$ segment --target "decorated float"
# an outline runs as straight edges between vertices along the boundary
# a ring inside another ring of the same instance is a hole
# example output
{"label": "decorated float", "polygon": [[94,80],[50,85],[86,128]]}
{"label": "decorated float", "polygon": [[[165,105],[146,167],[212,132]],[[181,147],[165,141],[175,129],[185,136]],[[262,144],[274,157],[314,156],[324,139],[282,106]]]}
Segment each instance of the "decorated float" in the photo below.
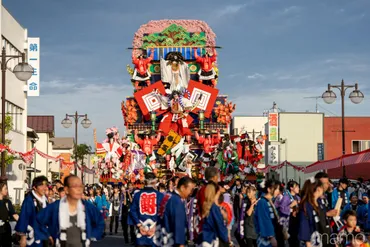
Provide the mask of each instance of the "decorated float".
{"label": "decorated float", "polygon": [[130,75],[133,88],[133,95],[126,98],[121,105],[127,136],[121,137],[117,128],[110,128],[106,130],[107,139],[102,142],[96,144],[97,164],[101,182],[120,182],[126,180],[137,181],[143,178],[143,174],[149,170],[161,177],[169,178],[175,175],[188,175],[198,179],[203,178],[204,169],[208,166],[215,166],[219,168],[223,179],[232,179],[235,175],[243,177],[250,175],[252,179],[257,165],[262,158],[261,149],[264,140],[250,140],[247,133],[236,136],[229,136],[229,125],[236,106],[228,101],[227,95],[220,95],[218,87],[218,73],[217,56],[221,49],[216,43],[216,35],[205,22],[197,20],[160,20],[150,22],[141,26],[134,36],[131,51],[132,65],[127,65],[126,69]]}

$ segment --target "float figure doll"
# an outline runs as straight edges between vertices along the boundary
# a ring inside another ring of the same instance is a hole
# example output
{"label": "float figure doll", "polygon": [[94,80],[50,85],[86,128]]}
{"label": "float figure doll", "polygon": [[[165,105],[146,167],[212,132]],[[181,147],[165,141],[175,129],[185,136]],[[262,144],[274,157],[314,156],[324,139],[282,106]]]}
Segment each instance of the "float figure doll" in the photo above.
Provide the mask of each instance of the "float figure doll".
{"label": "float figure doll", "polygon": [[193,120],[189,114],[189,112],[199,105],[202,95],[197,99],[195,104],[193,105],[189,99],[184,96],[185,95],[178,91],[173,91],[169,97],[166,97],[158,93],[158,91],[154,91],[160,100],[162,105],[162,109],[168,109],[168,112],[164,114],[159,126],[159,130],[163,132],[166,137],[171,129],[176,132],[182,136],[188,136],[193,135],[189,128],[189,126],[192,121]]}
{"label": "float figure doll", "polygon": [[153,60],[154,54],[154,48],[153,50],[152,48],[150,57],[146,58],[145,58],[144,54],[141,54],[136,57],[134,56],[136,55],[132,55],[132,62],[135,66],[134,72],[132,76],[132,80],[135,84],[135,88],[136,90],[140,90],[141,88],[142,82],[146,83],[146,86],[150,86],[150,83],[151,75],[148,69],[149,67],[149,63]]}
{"label": "float figure doll", "polygon": [[213,53],[212,57],[207,51],[204,56],[199,56],[197,53],[197,48],[194,48],[194,55],[201,68],[198,73],[199,77],[199,81],[202,83],[205,81],[211,81],[213,87],[217,86],[216,85],[216,80],[217,78],[216,73],[213,67],[213,63],[216,62],[217,57],[217,53],[215,49],[213,49]]}
{"label": "float figure doll", "polygon": [[146,133],[144,139],[139,138],[138,135],[138,130],[135,130],[135,139],[136,143],[140,146],[143,152],[148,156],[149,156],[152,154],[153,150],[153,146],[157,145],[161,138],[161,133],[158,134],[156,138],[155,136],[155,133],[153,132],[150,133],[150,137],[149,138],[149,133]]}
{"label": "float figure doll", "polygon": [[179,91],[181,92],[187,89],[190,78],[190,71],[187,64],[184,62],[184,58],[180,52],[171,52],[167,54],[165,61],[162,57],[160,62],[161,68],[161,78],[163,83],[169,85],[170,92],[175,91]]}

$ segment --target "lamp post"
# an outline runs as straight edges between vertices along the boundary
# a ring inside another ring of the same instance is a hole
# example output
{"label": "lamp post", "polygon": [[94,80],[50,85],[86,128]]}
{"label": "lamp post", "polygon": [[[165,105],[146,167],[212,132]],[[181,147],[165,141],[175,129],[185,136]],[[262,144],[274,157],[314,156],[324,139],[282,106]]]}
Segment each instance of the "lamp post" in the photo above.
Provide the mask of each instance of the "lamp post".
{"label": "lamp post", "polygon": [[[6,96],[6,79],[7,63],[11,60],[17,58],[22,58],[22,62],[17,64],[14,68],[13,72],[17,78],[22,81],[26,81],[30,79],[32,75],[34,70],[32,66],[25,62],[25,53],[22,53],[22,55],[7,55],[5,47],[2,48],[1,59],[2,85],[1,89],[2,91],[2,96],[1,105],[2,105],[1,112],[2,110],[1,119],[1,143],[5,144],[5,122],[6,114],[5,110]],[[6,175],[5,162],[5,150],[1,156],[1,176],[0,180],[7,181]]]}
{"label": "lamp post", "polygon": [[[72,115],[66,114],[66,118],[62,120],[61,124],[62,124],[64,128],[69,128],[72,126],[72,122],[70,119],[70,118],[74,119],[75,123],[75,146],[74,150],[75,154],[75,175],[77,175],[77,163],[78,159],[77,157],[78,133],[78,122],[80,118],[85,118],[81,121],[81,125],[85,128],[89,128],[91,124],[91,121],[87,118],[87,114],[83,115],[79,115],[77,111],[76,110],[75,114],[70,114]],[[82,180],[83,178],[83,173],[81,169],[81,178]],[[80,168],[83,169],[82,167]]]}
{"label": "lamp post", "polygon": [[[280,138],[280,144],[284,144],[285,146],[285,171],[286,179],[286,183],[288,183],[288,172],[287,157],[287,138],[284,139]],[[294,176],[295,178],[295,173]]]}
{"label": "lamp post", "polygon": [[[359,90],[358,89],[358,85],[357,83],[353,85],[345,85],[343,78],[340,85],[334,85],[328,84],[328,90],[323,93],[322,97],[325,103],[330,104],[334,103],[336,99],[336,95],[332,90],[332,88],[336,88],[339,89],[341,96],[341,120],[342,129],[341,127],[342,137],[342,155],[345,155],[346,151],[345,144],[345,117],[344,119],[345,114],[344,110],[345,94],[346,90],[350,88],[354,88],[354,90],[350,93],[349,97],[351,101],[355,104],[357,104],[361,103],[364,97],[364,94]],[[346,175],[346,170],[344,165],[342,162],[343,176],[344,178]]]}
{"label": "lamp post", "polygon": [[150,117],[152,122],[152,131],[155,131],[156,129],[156,120],[157,118],[156,113],[155,111],[151,111],[150,113]]}
{"label": "lamp post", "polygon": [[199,115],[200,129],[203,130],[204,130],[204,122],[205,118],[204,111],[202,110],[199,111]]}

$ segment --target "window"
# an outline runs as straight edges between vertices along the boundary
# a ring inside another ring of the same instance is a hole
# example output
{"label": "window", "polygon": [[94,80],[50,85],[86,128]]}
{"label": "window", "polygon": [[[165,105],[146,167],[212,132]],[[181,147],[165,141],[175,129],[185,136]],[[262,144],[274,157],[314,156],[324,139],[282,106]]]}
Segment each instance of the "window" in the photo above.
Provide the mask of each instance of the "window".
{"label": "window", "polygon": [[[17,56],[21,55],[21,52],[7,40],[3,37],[2,38],[2,42],[3,46],[1,46],[6,48],[6,54],[9,55],[17,55]],[[12,71],[16,64],[17,65],[20,61],[19,57],[14,59],[11,59],[7,64],[8,69]]]}
{"label": "window", "polygon": [[360,152],[366,150],[370,148],[370,140],[354,140],[356,141],[352,141],[352,153],[355,153]]}
{"label": "window", "polygon": [[6,114],[12,117],[12,124],[13,122],[12,130],[18,132],[23,133],[22,125],[23,121],[23,109],[10,102],[7,101],[6,104]]}

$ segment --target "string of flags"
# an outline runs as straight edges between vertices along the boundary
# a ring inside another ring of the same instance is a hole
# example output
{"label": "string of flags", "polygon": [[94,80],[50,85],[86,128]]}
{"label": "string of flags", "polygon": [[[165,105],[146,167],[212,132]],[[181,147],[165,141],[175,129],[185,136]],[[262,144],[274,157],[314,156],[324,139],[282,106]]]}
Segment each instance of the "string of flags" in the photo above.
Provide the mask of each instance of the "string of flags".
{"label": "string of flags", "polygon": [[[57,162],[60,162],[60,168],[63,169],[73,170],[75,166],[76,163],[73,161],[65,161],[63,157],[59,155],[58,157],[51,156],[39,150],[35,147],[30,150],[31,151],[25,152],[26,153],[16,151],[5,145],[0,143],[0,153],[6,151],[12,155],[23,160],[27,165],[29,165],[33,162],[35,154],[39,155],[43,158]],[[77,168],[82,171],[89,174],[93,174],[95,173],[95,169],[93,168],[89,168],[84,165],[81,165],[83,166],[77,164]]]}
{"label": "string of flags", "polygon": [[285,161],[280,164],[275,166],[268,165],[264,168],[257,168],[257,171],[263,173],[267,173],[271,171],[269,170],[275,171],[281,169],[285,166],[289,166],[298,171],[304,172],[305,168],[304,166],[298,166],[294,165],[291,163],[287,161]]}
{"label": "string of flags", "polygon": [[[0,153],[6,151],[15,156],[21,158],[28,166],[34,161],[34,156],[37,152],[37,154],[46,159],[51,160],[56,162],[60,162],[60,168],[63,169],[73,170],[75,166],[75,161],[65,161],[60,155],[56,157],[46,154],[39,150],[35,147],[29,151],[25,153],[16,151],[5,145],[0,144]],[[279,170],[285,166],[289,166],[298,171],[304,172],[305,168],[304,166],[297,166],[287,161],[285,161],[280,164],[274,166],[268,165],[263,168],[257,168],[257,172],[266,173],[273,171]],[[81,165],[77,164],[77,168],[88,174],[95,174],[95,169],[86,167],[85,165]]]}

